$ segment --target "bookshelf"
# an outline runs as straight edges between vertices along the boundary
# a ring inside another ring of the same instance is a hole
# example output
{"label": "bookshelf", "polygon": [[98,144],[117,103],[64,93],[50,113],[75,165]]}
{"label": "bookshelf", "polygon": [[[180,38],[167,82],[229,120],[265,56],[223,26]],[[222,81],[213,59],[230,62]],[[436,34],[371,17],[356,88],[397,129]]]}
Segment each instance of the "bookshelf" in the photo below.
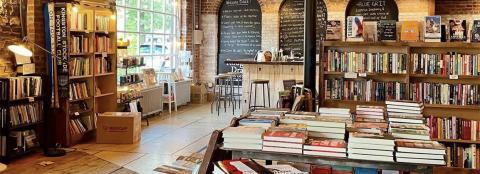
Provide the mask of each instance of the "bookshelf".
{"label": "bookshelf", "polygon": [[[360,42],[324,41],[322,44],[323,49],[322,59],[324,63],[321,64],[320,79],[320,106],[325,107],[348,107],[354,111],[356,105],[364,104],[371,105],[384,105],[384,101],[366,101],[344,100],[335,100],[329,99],[325,92],[325,80],[333,78],[350,80],[355,81],[370,80],[382,82],[396,82],[407,83],[408,89],[412,83],[456,84],[475,85],[480,85],[480,76],[464,75],[453,76],[436,74],[420,74],[413,71],[414,62],[412,54],[443,54],[453,52],[464,54],[476,55],[480,54],[480,44],[476,43],[448,42],[435,43],[413,42],[374,42],[376,43]],[[346,52],[369,53],[397,53],[406,54],[407,58],[407,72],[403,74],[399,73],[374,73],[370,72],[364,73],[356,73],[357,77],[351,79],[347,79],[347,74],[351,75],[351,73],[341,72],[323,71],[326,66],[328,50],[340,50]],[[480,104],[460,105],[433,103],[425,103],[424,115],[431,115],[447,117],[453,115],[466,119],[479,120]],[[404,91],[405,99],[410,100],[410,90]]]}
{"label": "bookshelf", "polygon": [[[59,99],[60,107],[54,112],[59,121],[61,127],[59,132],[64,132],[57,136],[57,141],[64,146],[69,147],[79,143],[94,138],[96,125],[95,122],[97,114],[110,111],[116,111],[116,93],[117,89],[116,80],[116,43],[116,23],[113,10],[109,9],[107,4],[91,3],[83,0],[80,4],[62,3],[53,3],[55,6],[66,7],[67,17],[67,36],[69,64],[69,83],[70,97],[65,99]],[[54,44],[57,41],[51,40]]]}

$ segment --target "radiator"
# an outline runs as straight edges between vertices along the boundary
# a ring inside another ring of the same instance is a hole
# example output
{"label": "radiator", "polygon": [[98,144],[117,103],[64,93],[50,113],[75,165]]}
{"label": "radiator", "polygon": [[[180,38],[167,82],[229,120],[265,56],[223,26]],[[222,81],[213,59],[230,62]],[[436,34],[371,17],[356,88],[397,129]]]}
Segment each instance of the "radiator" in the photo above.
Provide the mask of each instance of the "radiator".
{"label": "radiator", "polygon": [[141,105],[143,109],[142,115],[145,116],[157,113],[163,111],[163,96],[162,98],[163,90],[163,86],[159,85],[160,86],[150,87],[143,90],[142,89],[142,94],[143,98],[140,101]]}

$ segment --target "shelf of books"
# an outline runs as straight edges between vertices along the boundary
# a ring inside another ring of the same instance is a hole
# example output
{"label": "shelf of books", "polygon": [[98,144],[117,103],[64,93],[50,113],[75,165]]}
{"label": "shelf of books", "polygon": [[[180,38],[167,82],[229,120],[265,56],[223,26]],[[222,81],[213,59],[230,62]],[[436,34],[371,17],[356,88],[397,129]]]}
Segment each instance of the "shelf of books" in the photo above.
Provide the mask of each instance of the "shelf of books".
{"label": "shelf of books", "polygon": [[[68,3],[49,3],[47,10],[50,13],[66,12],[67,30],[68,39],[66,39],[68,52],[68,97],[64,98],[59,98],[59,111],[55,113],[60,115],[64,124],[65,135],[58,140],[61,144],[68,147],[83,141],[91,139],[94,135],[96,115],[98,113],[117,110],[110,103],[115,104],[116,98],[116,74],[114,70],[116,53],[115,50],[115,21],[112,16],[114,13],[108,8],[103,7],[98,4],[88,4],[88,2],[83,2],[75,5]],[[54,45],[57,41],[54,39],[63,39],[51,33],[50,42]],[[49,15],[45,20],[56,21],[55,16]],[[55,29],[55,25],[49,27]],[[56,72],[57,75],[61,72]]]}
{"label": "shelf of books", "polygon": [[23,155],[36,151],[40,145],[40,135],[41,129],[40,125],[43,123],[44,117],[44,86],[42,77],[38,76],[19,76],[15,77],[0,78],[0,106],[1,132],[0,145],[1,149],[0,158],[3,162],[8,162]]}

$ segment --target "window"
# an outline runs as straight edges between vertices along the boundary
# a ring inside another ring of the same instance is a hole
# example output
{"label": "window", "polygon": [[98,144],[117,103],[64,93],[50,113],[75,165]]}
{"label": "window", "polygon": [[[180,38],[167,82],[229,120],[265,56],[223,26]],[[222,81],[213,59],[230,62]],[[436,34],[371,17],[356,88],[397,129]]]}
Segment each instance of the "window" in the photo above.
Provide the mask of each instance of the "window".
{"label": "window", "polygon": [[178,5],[176,5],[176,0],[116,0],[117,8],[117,21],[118,39],[123,39],[125,38],[130,40],[130,45],[128,48],[128,56],[142,56],[147,66],[153,68],[157,71],[169,71],[176,68],[175,58],[179,51],[176,47],[176,43],[179,39],[180,34],[178,30],[179,12]]}

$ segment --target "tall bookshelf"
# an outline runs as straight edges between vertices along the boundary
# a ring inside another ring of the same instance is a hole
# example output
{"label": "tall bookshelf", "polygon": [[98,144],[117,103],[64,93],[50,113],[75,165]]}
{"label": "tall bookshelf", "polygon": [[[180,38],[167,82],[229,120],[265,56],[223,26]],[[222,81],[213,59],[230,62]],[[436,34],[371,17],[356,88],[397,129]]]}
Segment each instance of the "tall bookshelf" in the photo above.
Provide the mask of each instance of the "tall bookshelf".
{"label": "tall bookshelf", "polygon": [[[117,89],[116,80],[116,22],[113,16],[114,12],[105,5],[82,1],[81,4],[61,3],[56,3],[67,7],[67,29],[69,52],[69,84],[85,83],[86,89],[83,91],[89,96],[75,97],[72,98],[70,93],[70,98],[63,99],[59,99],[60,107],[55,111],[56,117],[60,120],[57,125],[61,127],[60,135],[57,135],[57,141],[63,145],[69,147],[84,141],[91,140],[95,136],[96,120],[96,115],[103,112],[116,111],[116,93]],[[79,130],[78,124],[82,124],[84,130]],[[75,60],[83,60],[76,64],[71,61]],[[72,92],[72,86],[68,87]],[[74,121],[79,119],[79,123]],[[76,69],[80,67],[80,70]]]}

